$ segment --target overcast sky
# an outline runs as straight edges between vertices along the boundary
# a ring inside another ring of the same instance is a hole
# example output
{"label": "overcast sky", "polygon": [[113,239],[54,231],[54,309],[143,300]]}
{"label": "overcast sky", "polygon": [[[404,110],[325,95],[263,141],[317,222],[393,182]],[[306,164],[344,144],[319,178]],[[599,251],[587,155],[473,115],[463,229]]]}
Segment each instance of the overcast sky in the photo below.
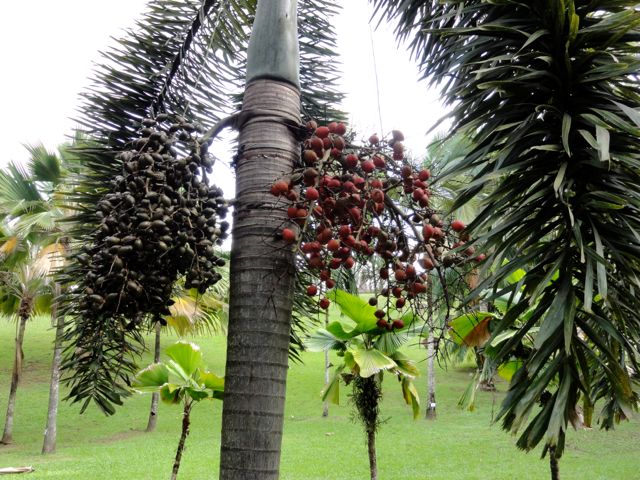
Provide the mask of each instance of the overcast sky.
{"label": "overcast sky", "polygon": [[[88,86],[93,63],[99,59],[98,51],[106,49],[112,41],[110,37],[121,37],[125,29],[131,27],[144,8],[147,0],[30,0],[4,3],[0,20],[0,41],[4,46],[3,70],[0,76],[0,166],[4,167],[10,161],[24,162],[28,156],[22,144],[43,142],[48,148],[54,148],[72,134],[79,93]],[[398,51],[389,28],[374,31],[372,40],[368,23],[371,9],[365,0],[347,0],[342,13],[336,21],[339,37],[339,50],[342,56],[344,90],[347,94],[344,109],[350,113],[352,125],[365,137],[374,132],[381,133],[378,111],[374,63],[375,55],[379,83],[381,112],[384,132],[399,128],[406,134],[407,145],[416,155],[424,150],[428,139],[426,132],[443,114],[436,92],[428,90],[425,83],[418,83],[417,70],[404,50]]]}

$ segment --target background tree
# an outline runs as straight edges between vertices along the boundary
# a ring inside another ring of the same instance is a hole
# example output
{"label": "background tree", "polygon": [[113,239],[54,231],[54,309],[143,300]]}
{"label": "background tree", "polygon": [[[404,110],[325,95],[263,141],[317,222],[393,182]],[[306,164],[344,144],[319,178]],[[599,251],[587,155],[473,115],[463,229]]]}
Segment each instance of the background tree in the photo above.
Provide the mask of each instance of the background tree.
{"label": "background tree", "polygon": [[[448,169],[451,176],[475,169],[479,174],[456,201],[455,206],[464,205],[487,186],[495,183],[470,231],[487,232],[477,238],[490,254],[486,265],[496,269],[477,289],[476,295],[486,288],[521,296],[493,332],[494,337],[509,328],[530,305],[538,304],[536,311],[500,351],[497,360],[507,357],[536,323],[541,322],[531,353],[513,379],[499,415],[506,430],[521,432],[517,444],[527,451],[544,442],[543,454],[550,453],[553,479],[558,477],[557,460],[562,454],[568,423],[574,416],[580,396],[598,397],[603,404],[601,425],[610,429],[616,420],[627,417],[638,402],[632,376],[637,371],[640,325],[637,321],[640,253],[639,143],[640,132],[638,70],[640,13],[635,2],[493,2],[467,1],[454,4],[375,0],[378,14],[396,20],[398,38],[408,40],[425,76],[443,84],[445,99],[453,106],[454,130],[474,131],[472,151]],[[519,283],[499,290],[499,282],[520,267],[527,271]],[[505,266],[501,261],[515,251],[516,255]]]}

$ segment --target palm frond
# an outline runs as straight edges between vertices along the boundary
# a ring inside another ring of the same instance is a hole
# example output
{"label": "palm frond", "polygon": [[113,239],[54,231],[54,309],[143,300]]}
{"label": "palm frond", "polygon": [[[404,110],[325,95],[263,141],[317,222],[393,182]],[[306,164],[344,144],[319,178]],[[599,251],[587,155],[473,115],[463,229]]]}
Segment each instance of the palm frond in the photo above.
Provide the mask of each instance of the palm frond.
{"label": "palm frond", "polygon": [[28,163],[28,167],[31,177],[34,181],[51,183],[53,187],[58,185],[62,179],[62,174],[61,161],[57,154],[49,151],[41,144],[34,145],[28,144],[24,147],[29,151],[30,157]]}
{"label": "palm frond", "polygon": [[[561,455],[568,423],[573,417],[579,396],[598,397],[606,403],[601,424],[607,428],[639,405],[626,364],[636,371],[640,340],[640,323],[636,317],[640,306],[640,141],[640,86],[636,78],[640,65],[640,14],[636,2],[604,1],[597,2],[507,1],[424,2],[392,0],[375,0],[377,15],[395,19],[398,38],[408,41],[425,77],[442,86],[446,100],[453,108],[454,130],[472,132],[473,149],[446,169],[449,177],[475,172],[474,179],[460,194],[452,208],[467,204],[481,192],[490,190],[478,215],[468,230],[481,233],[477,241],[491,254],[485,267],[496,267],[479,288],[501,289],[501,280],[520,267],[527,271],[520,283],[503,288],[501,294],[522,291],[521,298],[505,316],[493,335],[513,326],[520,312],[536,304],[535,312],[498,354],[504,359],[534,325],[539,325],[532,353],[513,379],[499,415],[505,429],[520,433],[518,446],[529,451],[542,441]],[[514,255],[513,260],[503,265],[502,259]]]}

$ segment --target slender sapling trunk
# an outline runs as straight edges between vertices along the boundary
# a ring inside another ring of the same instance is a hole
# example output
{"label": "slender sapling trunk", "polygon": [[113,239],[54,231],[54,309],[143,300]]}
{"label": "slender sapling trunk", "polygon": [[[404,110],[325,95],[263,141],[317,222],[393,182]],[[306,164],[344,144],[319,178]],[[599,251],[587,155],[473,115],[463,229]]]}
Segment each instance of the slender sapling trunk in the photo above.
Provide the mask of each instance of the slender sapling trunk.
{"label": "slender sapling trunk", "polygon": [[182,428],[180,440],[178,446],[172,471],[171,480],[176,480],[178,473],[186,439],[189,433],[190,421],[190,413],[193,403],[189,398],[186,398],[184,406],[182,424]]}
{"label": "slender sapling trunk", "polygon": [[[157,423],[157,418],[159,399],[159,392],[153,392],[152,394],[150,411],[147,426],[145,432],[152,432],[155,430]],[[156,322],[155,329],[154,363],[158,363],[160,360],[160,352],[161,326],[160,322]]]}
{"label": "slender sapling trunk", "polygon": [[59,284],[54,284],[54,293],[56,300],[52,305],[51,311],[51,315],[56,327],[55,335],[54,352],[52,363],[50,387],[47,421],[43,443],[42,454],[52,453],[55,452],[57,435],[57,418],[62,357],[62,343],[64,331],[64,316],[59,314],[59,310],[57,302],[60,296],[60,288]]}

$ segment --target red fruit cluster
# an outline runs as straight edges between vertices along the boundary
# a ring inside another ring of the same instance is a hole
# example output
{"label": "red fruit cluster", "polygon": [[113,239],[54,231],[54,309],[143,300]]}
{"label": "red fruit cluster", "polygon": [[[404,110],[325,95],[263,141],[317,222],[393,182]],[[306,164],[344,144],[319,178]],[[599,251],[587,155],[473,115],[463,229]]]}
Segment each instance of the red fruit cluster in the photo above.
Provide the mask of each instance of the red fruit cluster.
{"label": "red fruit cluster", "polygon": [[[402,133],[394,130],[389,140],[381,140],[376,134],[370,136],[366,147],[349,144],[344,138],[345,124],[334,122],[322,127],[311,121],[306,125],[311,136],[304,142],[301,167],[290,175],[296,181],[278,180],[271,186],[271,193],[288,199],[291,203],[287,210],[288,218],[302,228],[297,247],[310,272],[318,278],[320,285],[308,285],[306,294],[314,297],[323,289],[332,289],[335,285],[332,272],[341,269],[353,269],[356,265],[369,263],[374,255],[385,262],[378,275],[386,282],[384,288],[375,294],[386,298],[387,308],[393,300],[397,309],[405,308],[406,303],[427,291],[428,270],[460,263],[462,258],[456,251],[452,256],[446,253],[456,245],[450,237],[450,232],[464,232],[464,223],[455,220],[448,230],[438,215],[430,206],[429,171],[415,169],[405,160]],[[383,314],[378,325],[388,329],[404,327],[402,320],[387,321]],[[292,229],[284,228],[281,236],[286,243],[296,243],[297,237]],[[321,308],[328,308],[330,301],[324,296],[319,303]]]}

